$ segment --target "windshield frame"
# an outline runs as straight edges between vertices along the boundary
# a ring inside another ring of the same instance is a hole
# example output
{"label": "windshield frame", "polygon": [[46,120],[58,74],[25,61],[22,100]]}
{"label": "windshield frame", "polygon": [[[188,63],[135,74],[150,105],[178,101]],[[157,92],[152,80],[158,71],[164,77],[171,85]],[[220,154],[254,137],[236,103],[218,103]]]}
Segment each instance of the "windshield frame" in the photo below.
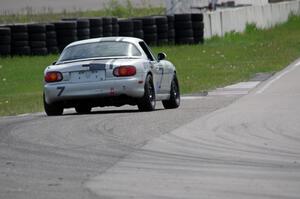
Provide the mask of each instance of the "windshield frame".
{"label": "windshield frame", "polygon": [[[85,43],[68,46],[63,50],[56,64],[58,64],[74,62],[87,60],[102,59],[113,58],[111,59],[122,58],[139,58],[143,56],[143,54],[139,48],[135,45],[136,44],[131,42],[125,41],[99,41],[95,42]],[[112,43],[110,42],[117,43],[126,43],[131,45],[136,49],[139,54],[140,55],[127,55],[109,56],[99,56],[82,58],[74,59],[62,60],[62,57],[63,55],[66,50],[71,48],[76,47],[83,45],[98,43],[109,43],[107,42]]]}

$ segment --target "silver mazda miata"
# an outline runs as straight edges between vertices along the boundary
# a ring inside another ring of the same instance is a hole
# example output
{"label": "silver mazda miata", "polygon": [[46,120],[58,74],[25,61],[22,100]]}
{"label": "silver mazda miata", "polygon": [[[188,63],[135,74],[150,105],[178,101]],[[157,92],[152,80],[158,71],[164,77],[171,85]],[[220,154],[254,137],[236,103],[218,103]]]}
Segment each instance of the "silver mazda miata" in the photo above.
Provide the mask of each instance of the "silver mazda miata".
{"label": "silver mazda miata", "polygon": [[62,52],[57,62],[52,65],[47,67],[44,72],[44,108],[47,115],[62,115],[64,108],[75,107],[76,113],[89,113],[93,107],[132,105],[137,105],[140,111],[151,111],[155,109],[156,101],[162,101],[163,105],[166,109],[178,108],[180,104],[180,96],[178,80],[176,74],[176,67],[170,62],[165,60],[166,55],[160,52],[156,58],[151,50],[143,40],[137,38],[127,37],[107,37],[102,38],[83,40],[69,44]]}

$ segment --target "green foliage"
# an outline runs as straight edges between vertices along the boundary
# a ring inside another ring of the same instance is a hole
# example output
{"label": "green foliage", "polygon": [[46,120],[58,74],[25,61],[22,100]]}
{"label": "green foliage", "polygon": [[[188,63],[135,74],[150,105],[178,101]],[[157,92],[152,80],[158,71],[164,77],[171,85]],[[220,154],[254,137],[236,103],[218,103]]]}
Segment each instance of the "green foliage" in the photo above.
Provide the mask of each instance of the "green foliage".
{"label": "green foliage", "polygon": [[149,0],[144,0],[142,8],[134,7],[131,0],[126,0],[124,5],[118,1],[120,0],[109,0],[103,9],[94,11],[85,11],[79,10],[67,11],[65,10],[59,13],[54,13],[52,9],[46,8],[42,11],[37,12],[33,10],[33,9],[29,7],[24,10],[25,14],[13,14],[6,12],[0,14],[0,24],[17,23],[40,22],[58,21],[63,18],[68,18],[91,17],[111,16],[120,17],[124,17],[124,18],[144,16],[151,15],[156,15],[163,14],[165,10],[163,7],[152,7],[149,2]]}

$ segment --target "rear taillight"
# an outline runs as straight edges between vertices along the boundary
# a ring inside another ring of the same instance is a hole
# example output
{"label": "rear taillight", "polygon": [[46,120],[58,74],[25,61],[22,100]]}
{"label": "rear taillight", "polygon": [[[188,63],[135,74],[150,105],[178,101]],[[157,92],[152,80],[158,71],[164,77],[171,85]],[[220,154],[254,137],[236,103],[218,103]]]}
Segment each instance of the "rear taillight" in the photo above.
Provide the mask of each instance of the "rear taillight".
{"label": "rear taillight", "polygon": [[60,72],[55,71],[51,72],[47,72],[44,78],[45,81],[48,82],[57,82],[62,80],[63,78],[62,73]]}
{"label": "rear taillight", "polygon": [[132,76],[136,74],[136,68],[133,66],[122,66],[115,68],[113,71],[113,75],[119,77]]}

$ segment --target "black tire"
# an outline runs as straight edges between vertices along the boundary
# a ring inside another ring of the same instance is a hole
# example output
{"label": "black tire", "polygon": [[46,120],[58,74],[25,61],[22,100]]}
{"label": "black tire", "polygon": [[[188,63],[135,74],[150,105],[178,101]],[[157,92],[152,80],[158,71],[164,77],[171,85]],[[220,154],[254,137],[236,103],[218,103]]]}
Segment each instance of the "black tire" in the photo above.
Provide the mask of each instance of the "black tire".
{"label": "black tire", "polygon": [[192,22],[191,21],[187,21],[185,22],[176,22],[175,25],[175,29],[178,30],[192,29],[193,27]]}
{"label": "black tire", "polygon": [[168,23],[168,19],[167,16],[154,16],[156,23],[157,24],[167,24]]}
{"label": "black tire", "polygon": [[58,47],[47,47],[48,54],[58,54],[59,52],[59,51]]}
{"label": "black tire", "polygon": [[44,109],[47,115],[50,116],[58,116],[63,114],[63,112],[64,108],[58,104],[57,103],[51,104],[47,104],[45,100],[45,96],[43,94]]}
{"label": "black tire", "polygon": [[194,37],[187,37],[185,38],[176,38],[176,43],[179,44],[193,44],[194,42]]}
{"label": "black tire", "polygon": [[56,39],[57,35],[56,37],[56,32],[54,31],[48,31],[50,32],[46,32],[46,38],[49,39]]}
{"label": "black tire", "polygon": [[168,32],[164,32],[166,33],[158,33],[158,39],[168,39]]}
{"label": "black tire", "polygon": [[156,22],[154,18],[152,17],[144,17],[139,19],[142,19],[143,23],[143,26],[147,26],[156,25]]}
{"label": "black tire", "polygon": [[32,41],[45,41],[46,39],[46,34],[44,33],[32,33],[34,34],[29,34],[29,40]]}
{"label": "black tire", "polygon": [[116,17],[112,17],[112,25],[114,25],[118,23],[118,18]]}
{"label": "black tire", "polygon": [[172,23],[168,23],[168,29],[175,29],[175,26],[173,22]]}
{"label": "black tire", "polygon": [[0,55],[9,55],[11,52],[11,46],[9,45],[0,45]]}
{"label": "black tire", "polygon": [[13,25],[9,26],[11,28],[11,32],[14,33],[27,33],[28,30],[27,25]]}
{"label": "black tire", "polygon": [[156,41],[157,39],[157,34],[145,34],[144,32],[144,39],[147,41],[151,41],[149,40],[153,41]]}
{"label": "black tire", "polygon": [[55,25],[53,24],[47,24],[45,25],[46,29],[46,33],[47,32],[55,31]]}
{"label": "black tire", "polygon": [[119,22],[118,20],[119,27],[119,31],[122,32],[132,32],[134,28],[134,24],[132,20],[120,20]]}
{"label": "black tire", "polygon": [[46,26],[43,24],[29,24],[27,25],[28,29],[28,33],[45,33],[46,29]]}
{"label": "black tire", "polygon": [[11,35],[11,31],[9,27],[0,27],[0,36],[10,36]]}
{"label": "black tire", "polygon": [[119,25],[118,24],[114,24],[112,27],[112,35],[114,36],[118,36],[119,34]]}
{"label": "black tire", "polygon": [[77,36],[77,30],[73,29],[62,29],[58,31],[57,32],[57,37],[70,37],[68,36],[72,37]]}
{"label": "black tire", "polygon": [[149,26],[144,26],[143,29],[144,33],[147,34],[157,33],[157,26],[156,25],[153,25]]}
{"label": "black tire", "polygon": [[15,55],[30,55],[31,51],[29,46],[24,46],[20,47],[13,47],[12,50],[12,54]]}
{"label": "black tire", "polygon": [[180,92],[178,80],[176,76],[177,75],[175,75],[172,81],[171,86],[170,95],[170,99],[168,100],[163,100],[162,103],[165,109],[174,109],[179,107],[180,105]]}
{"label": "black tire", "polygon": [[11,36],[0,36],[0,45],[6,44],[10,44],[11,42]]}
{"label": "black tire", "polygon": [[72,30],[77,29],[77,22],[75,21],[59,21],[61,22],[56,22],[54,23],[56,31],[57,30],[61,30],[70,29]]}
{"label": "black tire", "polygon": [[174,38],[175,36],[175,30],[174,29],[170,29],[169,31],[168,29],[168,37],[170,38]]}
{"label": "black tire", "polygon": [[78,114],[89,114],[91,111],[91,107],[87,105],[80,104],[80,105],[75,106],[75,109]]}
{"label": "black tire", "polygon": [[189,29],[185,30],[176,30],[176,36],[177,38],[186,37],[193,37],[193,30],[192,29]]}
{"label": "black tire", "polygon": [[88,29],[78,29],[77,31],[77,35],[78,37],[83,36],[89,36],[90,34],[90,30]]}
{"label": "black tire", "polygon": [[108,33],[110,32],[111,34],[113,27],[112,29],[112,25],[106,25],[104,26],[103,27],[103,32]]}
{"label": "black tire", "polygon": [[193,13],[195,14],[191,14],[191,18],[193,22],[195,21],[199,22],[197,21],[202,22],[203,20],[203,14],[201,13]]}
{"label": "black tire", "polygon": [[88,19],[78,19],[77,22],[77,29],[85,29],[90,27],[90,23]]}
{"label": "black tire", "polygon": [[112,18],[110,17],[104,17],[102,18],[103,22],[103,26],[110,25],[112,24]]}
{"label": "black tire", "polygon": [[95,28],[102,27],[103,23],[103,22],[102,18],[89,18],[90,26],[90,27]]}
{"label": "black tire", "polygon": [[134,33],[132,32],[119,32],[119,36],[132,37],[134,36]]}
{"label": "black tire", "polygon": [[31,48],[45,48],[46,46],[46,42],[44,41],[30,41],[29,44]]}
{"label": "black tire", "polygon": [[144,37],[144,33],[141,29],[140,31],[134,31],[134,37],[143,39]]}
{"label": "black tire", "polygon": [[28,33],[13,33],[12,36],[12,40],[17,41],[22,41],[30,39],[29,38],[29,37]]}
{"label": "black tire", "polygon": [[193,29],[199,30],[203,30],[204,28],[204,23],[202,22],[192,22]]}
{"label": "black tire", "polygon": [[12,46],[15,47],[19,47],[28,46],[29,44],[29,42],[27,41],[13,41]]}
{"label": "black tire", "polygon": [[157,44],[160,45],[167,45],[169,41],[168,39],[158,39]]}
{"label": "black tire", "polygon": [[140,30],[142,30],[143,26],[143,22],[140,20],[133,20],[133,25],[134,27],[133,28],[135,31]]}
{"label": "black tire", "polygon": [[103,28],[101,27],[97,28],[91,28],[90,31],[90,35],[99,35],[99,36],[103,34]]}
{"label": "black tire", "polygon": [[103,32],[103,37],[109,37],[113,36],[112,32]]}
{"label": "black tire", "polygon": [[45,48],[31,48],[31,54],[34,55],[44,55],[48,54],[47,48],[43,47]]}
{"label": "black tire", "polygon": [[147,75],[144,88],[144,95],[143,97],[139,99],[138,106],[139,110],[142,111],[151,111],[155,110],[156,103],[155,98],[155,92],[154,88],[153,79],[151,75]]}
{"label": "black tire", "polygon": [[168,32],[168,28],[169,30],[168,25],[163,25],[161,26],[157,26],[157,32],[160,33],[164,33]]}
{"label": "black tire", "polygon": [[47,39],[46,42],[46,46],[49,47],[56,47],[57,45],[58,44],[56,39]]}
{"label": "black tire", "polygon": [[191,14],[176,14],[174,15],[175,19],[175,22],[180,21],[184,22],[189,21],[191,21]]}
{"label": "black tire", "polygon": [[175,16],[173,15],[167,15],[168,23],[176,21],[175,20]]}
{"label": "black tire", "polygon": [[78,41],[83,40],[90,39],[90,36],[79,36],[78,39]]}

